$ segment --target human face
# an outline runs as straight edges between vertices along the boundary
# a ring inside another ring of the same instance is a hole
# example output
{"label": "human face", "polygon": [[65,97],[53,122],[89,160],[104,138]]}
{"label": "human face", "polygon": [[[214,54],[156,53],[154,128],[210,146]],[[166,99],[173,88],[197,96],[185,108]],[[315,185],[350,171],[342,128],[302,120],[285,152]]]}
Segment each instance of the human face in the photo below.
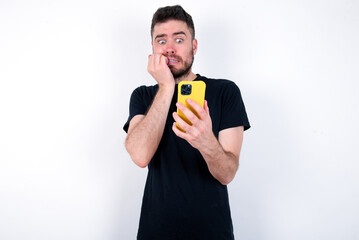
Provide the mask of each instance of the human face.
{"label": "human face", "polygon": [[197,39],[192,40],[192,36],[189,29],[187,25],[184,21],[176,20],[170,20],[163,23],[157,23],[154,27],[152,37],[153,35],[152,43],[153,53],[157,54],[161,54],[167,57],[168,62],[167,63],[175,79],[182,78],[180,77],[186,76],[190,73],[193,62],[197,49]]}

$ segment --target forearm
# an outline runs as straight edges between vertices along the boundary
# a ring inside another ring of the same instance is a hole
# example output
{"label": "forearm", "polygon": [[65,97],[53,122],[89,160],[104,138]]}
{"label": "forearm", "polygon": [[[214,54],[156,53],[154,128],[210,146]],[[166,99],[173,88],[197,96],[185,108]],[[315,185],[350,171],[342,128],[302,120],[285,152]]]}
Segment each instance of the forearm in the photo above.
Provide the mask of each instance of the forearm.
{"label": "forearm", "polygon": [[221,184],[226,185],[230,183],[234,178],[239,165],[238,160],[238,156],[237,156],[230,152],[225,151],[215,136],[213,135],[210,140],[208,145],[204,148],[200,150],[201,153],[206,162],[210,172],[214,178],[216,178]]}
{"label": "forearm", "polygon": [[163,134],[164,129],[169,109],[172,99],[174,92],[174,87],[160,87],[156,95],[150,108],[147,113],[141,121],[129,131],[125,142],[126,148],[134,162],[141,167],[146,167],[152,158],[157,149]]}

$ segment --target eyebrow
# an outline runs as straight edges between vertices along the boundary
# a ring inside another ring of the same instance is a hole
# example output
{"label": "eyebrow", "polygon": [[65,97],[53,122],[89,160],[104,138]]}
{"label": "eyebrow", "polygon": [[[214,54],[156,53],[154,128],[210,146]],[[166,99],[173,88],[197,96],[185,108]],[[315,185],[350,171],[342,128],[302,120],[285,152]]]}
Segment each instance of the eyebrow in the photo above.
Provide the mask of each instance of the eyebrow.
{"label": "eyebrow", "polygon": [[181,35],[182,34],[186,36],[185,32],[181,31],[179,32],[177,32],[173,34],[174,36],[177,35]]}
{"label": "eyebrow", "polygon": [[[180,32],[176,32],[172,34],[173,36],[180,35],[182,34],[186,36],[185,32],[181,31]],[[161,35],[157,35],[155,38],[155,39],[165,37],[168,35],[166,34],[159,34]]]}

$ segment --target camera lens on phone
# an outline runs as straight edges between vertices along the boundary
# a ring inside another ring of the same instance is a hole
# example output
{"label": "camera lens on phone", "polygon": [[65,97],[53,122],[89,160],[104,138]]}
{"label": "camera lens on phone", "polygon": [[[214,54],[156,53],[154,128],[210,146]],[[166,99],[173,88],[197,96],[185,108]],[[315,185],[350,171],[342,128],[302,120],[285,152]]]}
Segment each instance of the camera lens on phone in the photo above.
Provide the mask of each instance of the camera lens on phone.
{"label": "camera lens on phone", "polygon": [[189,95],[191,94],[192,86],[191,84],[183,84],[181,87],[181,94],[184,95]]}

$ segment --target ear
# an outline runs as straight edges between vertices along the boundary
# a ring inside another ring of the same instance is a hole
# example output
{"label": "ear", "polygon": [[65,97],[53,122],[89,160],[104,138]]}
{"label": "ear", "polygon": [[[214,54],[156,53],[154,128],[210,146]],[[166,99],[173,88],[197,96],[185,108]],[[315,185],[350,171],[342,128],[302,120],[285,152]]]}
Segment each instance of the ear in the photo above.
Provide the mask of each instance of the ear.
{"label": "ear", "polygon": [[193,44],[193,54],[195,55],[197,51],[198,44],[197,39],[193,39],[192,46]]}

